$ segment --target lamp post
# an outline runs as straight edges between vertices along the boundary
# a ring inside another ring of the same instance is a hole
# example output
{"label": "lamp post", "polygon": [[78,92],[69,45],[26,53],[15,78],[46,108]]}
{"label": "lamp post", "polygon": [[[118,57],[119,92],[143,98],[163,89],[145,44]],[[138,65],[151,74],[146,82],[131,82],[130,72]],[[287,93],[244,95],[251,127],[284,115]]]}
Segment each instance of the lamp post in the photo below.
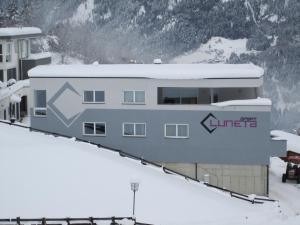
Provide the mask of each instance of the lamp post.
{"label": "lamp post", "polygon": [[135,194],[138,190],[139,186],[139,183],[137,182],[131,182],[131,189],[133,192],[133,218],[135,215]]}

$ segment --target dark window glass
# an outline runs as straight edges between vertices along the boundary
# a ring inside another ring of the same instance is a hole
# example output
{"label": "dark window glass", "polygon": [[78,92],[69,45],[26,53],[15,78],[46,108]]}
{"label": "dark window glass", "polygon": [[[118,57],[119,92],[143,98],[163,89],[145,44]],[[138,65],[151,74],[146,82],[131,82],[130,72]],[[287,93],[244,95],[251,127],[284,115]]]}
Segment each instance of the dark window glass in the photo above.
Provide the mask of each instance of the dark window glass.
{"label": "dark window glass", "polygon": [[145,136],[146,134],[146,127],[144,123],[137,123],[139,124],[135,124],[135,135],[138,136]]}
{"label": "dark window glass", "polygon": [[158,90],[158,94],[159,98],[158,100],[159,104],[197,104],[198,101],[199,89],[195,88],[160,88]]}
{"label": "dark window glass", "polygon": [[3,62],[3,56],[2,45],[0,43],[0,62]]}
{"label": "dark window glass", "polygon": [[104,91],[95,91],[95,102],[104,102],[104,97],[105,99],[104,95]]}
{"label": "dark window glass", "polygon": [[94,133],[94,123],[84,123],[84,134],[93,135]]}
{"label": "dark window glass", "polygon": [[46,90],[35,90],[35,95],[34,93],[35,97],[34,95],[35,99],[35,107],[40,108],[46,108]]}
{"label": "dark window glass", "polygon": [[133,136],[134,134],[134,124],[132,123],[126,123],[128,124],[124,124],[123,135],[128,135]]}
{"label": "dark window glass", "polygon": [[93,102],[94,100],[94,95],[93,91],[84,91],[84,102]]}
{"label": "dark window glass", "polygon": [[2,81],[4,81],[4,77],[3,70],[0,70],[0,81],[4,82]]}
{"label": "dark window glass", "polygon": [[105,135],[106,133],[106,127],[104,123],[96,123],[96,135]]}
{"label": "dark window glass", "polygon": [[11,68],[13,69],[8,69],[7,72],[7,81],[11,79],[15,79],[16,81],[16,68]]}
{"label": "dark window glass", "polygon": [[35,112],[35,116],[46,116],[47,112],[47,110],[45,109],[35,109],[34,112]]}

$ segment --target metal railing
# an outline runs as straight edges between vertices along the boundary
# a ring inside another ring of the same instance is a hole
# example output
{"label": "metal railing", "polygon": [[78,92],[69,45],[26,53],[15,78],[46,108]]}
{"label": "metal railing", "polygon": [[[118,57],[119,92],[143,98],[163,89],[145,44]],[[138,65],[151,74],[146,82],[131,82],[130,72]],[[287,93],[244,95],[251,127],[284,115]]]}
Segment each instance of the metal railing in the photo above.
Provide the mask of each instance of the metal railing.
{"label": "metal railing", "polygon": [[110,225],[121,225],[123,220],[132,221],[132,224],[137,225],[150,225],[152,224],[140,223],[142,222],[137,222],[135,218],[131,217],[99,217],[77,218],[67,217],[65,218],[22,218],[18,217],[14,218],[0,219],[0,225],[13,224],[19,225],[23,225],[25,223],[37,224],[41,225],[54,224],[58,225],[64,223],[68,225],[76,224],[76,225],[80,224],[81,225],[97,225],[97,222],[110,222]]}

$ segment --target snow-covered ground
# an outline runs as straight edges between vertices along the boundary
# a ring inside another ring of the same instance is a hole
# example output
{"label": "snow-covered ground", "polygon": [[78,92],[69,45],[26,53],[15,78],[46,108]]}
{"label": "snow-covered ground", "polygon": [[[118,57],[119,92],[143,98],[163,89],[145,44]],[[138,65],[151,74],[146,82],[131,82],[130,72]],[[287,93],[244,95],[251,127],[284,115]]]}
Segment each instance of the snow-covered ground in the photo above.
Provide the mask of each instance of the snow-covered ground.
{"label": "snow-covered ground", "polygon": [[270,197],[271,197],[280,201],[281,210],[282,210],[285,215],[286,218],[292,216],[298,216],[298,224],[300,224],[300,202],[299,198],[300,194],[300,186],[298,183],[297,185],[295,181],[287,181],[287,183],[282,183],[281,181],[283,172],[284,173],[285,173],[286,167],[286,163],[280,159],[278,158],[272,158],[271,160],[270,171]]}
{"label": "snow-covered ground", "polygon": [[[0,178],[1,182],[0,189],[0,218],[21,216],[22,217],[63,217],[70,216],[77,217],[100,216],[130,216],[132,208],[132,194],[129,183],[133,180],[138,180],[141,184],[137,193],[136,214],[138,221],[160,224],[180,225],[217,224],[288,224],[299,224],[300,218],[296,215],[299,209],[289,209],[289,207],[279,207],[277,202],[258,205],[232,198],[227,194],[198,183],[191,182],[175,175],[164,174],[161,169],[143,165],[136,161],[121,157],[116,153],[87,144],[64,138],[55,137],[34,132],[30,132],[26,129],[0,123]],[[271,185],[271,194],[275,193],[272,188],[281,185],[274,174]],[[299,208],[296,195],[293,203]],[[300,192],[296,187],[294,191],[298,197]],[[278,188],[281,195],[285,194]]]}
{"label": "snow-covered ground", "polygon": [[248,51],[246,48],[247,39],[238,39],[234,40],[228,39],[221,37],[212,37],[207,43],[201,44],[199,48],[190,52],[188,52],[181,56],[175,58],[170,62],[175,63],[223,63],[227,61],[230,57],[232,53],[239,55],[243,53],[255,53],[255,51]]}

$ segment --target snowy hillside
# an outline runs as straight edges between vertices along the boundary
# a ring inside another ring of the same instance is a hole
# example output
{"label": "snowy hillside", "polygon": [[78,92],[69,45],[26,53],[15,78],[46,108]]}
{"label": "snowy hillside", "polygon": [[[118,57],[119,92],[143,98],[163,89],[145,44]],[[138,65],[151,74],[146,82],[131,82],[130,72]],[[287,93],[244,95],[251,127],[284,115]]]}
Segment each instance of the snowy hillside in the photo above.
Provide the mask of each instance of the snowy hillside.
{"label": "snowy hillside", "polygon": [[235,54],[239,56],[244,53],[244,54],[257,53],[253,50],[251,51],[247,50],[246,46],[247,42],[247,39],[241,39],[233,40],[220,37],[212,37],[207,43],[203,44],[196,50],[191,51],[186,53],[171,60],[172,63],[225,63],[230,59],[231,54]]}
{"label": "snowy hillside", "polygon": [[227,194],[193,182],[189,182],[177,176],[165,174],[159,169],[141,164],[136,161],[121,157],[117,154],[85,143],[76,142],[71,139],[60,138],[29,131],[27,129],[0,124],[1,139],[0,158],[0,176],[2,181],[0,196],[0,218],[21,216],[22,217],[59,217],[72,216],[76,217],[99,216],[131,216],[132,193],[130,189],[130,181],[135,180],[140,181],[140,188],[137,193],[136,214],[138,220],[156,224],[172,225],[203,224],[229,224],[250,224],[255,225],[268,223],[272,221],[272,224],[298,224],[300,218],[279,208],[277,203],[265,203],[261,205],[253,205],[247,202],[232,198]]}

